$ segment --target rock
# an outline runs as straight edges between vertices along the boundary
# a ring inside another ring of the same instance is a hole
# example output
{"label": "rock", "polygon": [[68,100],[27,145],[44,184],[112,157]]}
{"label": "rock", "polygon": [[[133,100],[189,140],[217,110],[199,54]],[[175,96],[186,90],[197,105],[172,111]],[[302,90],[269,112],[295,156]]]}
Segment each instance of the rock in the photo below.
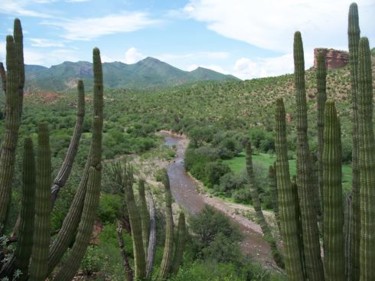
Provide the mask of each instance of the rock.
{"label": "rock", "polygon": [[314,68],[318,67],[317,66],[317,56],[319,52],[324,52],[326,55],[326,64],[328,69],[334,69],[343,67],[347,65],[349,61],[349,53],[345,51],[323,48],[315,48],[314,51]]}

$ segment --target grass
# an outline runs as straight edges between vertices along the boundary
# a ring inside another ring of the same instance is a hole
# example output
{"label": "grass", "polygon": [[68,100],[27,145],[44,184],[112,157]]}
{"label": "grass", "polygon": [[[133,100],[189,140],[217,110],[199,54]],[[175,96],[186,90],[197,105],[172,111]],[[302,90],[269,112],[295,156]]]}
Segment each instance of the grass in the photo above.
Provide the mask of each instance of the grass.
{"label": "grass", "polygon": [[[273,164],[276,160],[276,155],[274,154],[261,153],[257,153],[252,155],[252,159],[254,164],[264,169],[264,173],[267,173],[269,166]],[[239,174],[245,170],[246,164],[246,156],[244,152],[241,152],[238,156],[228,160],[225,160],[224,163],[228,165],[235,174]],[[352,175],[352,170],[350,164],[344,164],[342,167],[342,171],[343,175],[342,180],[343,188],[345,192],[349,191],[351,187]],[[291,176],[296,175],[296,161],[296,159],[289,160],[289,167]]]}

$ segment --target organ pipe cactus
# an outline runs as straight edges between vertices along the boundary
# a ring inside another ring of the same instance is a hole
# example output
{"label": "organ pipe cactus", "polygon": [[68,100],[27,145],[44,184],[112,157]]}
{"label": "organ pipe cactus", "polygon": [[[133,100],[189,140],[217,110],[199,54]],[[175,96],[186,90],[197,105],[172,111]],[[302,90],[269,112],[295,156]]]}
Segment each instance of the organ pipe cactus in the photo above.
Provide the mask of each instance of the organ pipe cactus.
{"label": "organ pipe cactus", "polygon": [[270,228],[264,216],[262,209],[258,191],[257,190],[257,185],[255,181],[255,178],[253,170],[252,157],[252,150],[250,141],[247,141],[245,149],[246,151],[246,168],[249,186],[250,191],[253,204],[256,214],[256,218],[261,228],[263,233],[266,240],[269,244],[272,252],[273,258],[277,265],[281,268],[285,267],[282,255],[281,255],[275,240],[273,236]]}
{"label": "organ pipe cactus", "polygon": [[327,74],[326,67],[326,60],[324,52],[319,52],[317,58],[317,69],[316,73],[317,87],[317,123],[318,145],[318,156],[317,154],[318,160],[318,184],[319,190],[320,206],[322,205],[323,189],[323,170],[322,165],[323,143],[324,121],[324,113],[325,103],[327,99],[326,88],[326,78]]}
{"label": "organ pipe cactus", "polygon": [[50,195],[51,173],[51,155],[49,143],[49,137],[47,124],[39,124],[38,145],[37,170],[36,171],[36,185],[37,185],[35,197],[36,198],[35,205],[35,216],[32,253],[30,267],[30,281],[38,281],[43,280],[47,277],[48,265],[48,255],[50,240],[50,214],[51,208]]}
{"label": "organ pipe cactus", "polygon": [[372,80],[371,57],[368,38],[364,37],[359,40],[358,83],[358,118],[359,148],[360,187],[360,281],[366,281],[375,280],[375,214],[375,208],[374,204],[375,200],[375,143],[373,127],[373,95]]}
{"label": "organ pipe cactus", "polygon": [[150,228],[150,216],[149,212],[147,208],[147,205],[145,193],[145,180],[140,178],[139,183],[139,190],[138,188],[139,196],[139,202],[141,219],[142,227],[142,234],[143,238],[144,252],[147,253]]}
{"label": "organ pipe cactus", "polygon": [[[5,263],[0,263],[0,278],[11,278],[16,267],[21,269],[23,274],[22,279],[39,281],[45,280],[64,254],[77,233],[71,253],[67,258],[67,263],[69,270],[62,269],[64,274],[58,276],[56,280],[71,280],[84,253],[89,241],[100,190],[101,160],[103,117],[103,87],[102,68],[99,49],[95,48],[93,52],[94,68],[94,111],[92,125],[92,142],[88,158],[77,193],[63,225],[50,248],[50,221],[49,217],[51,210],[51,163],[49,147],[47,125],[41,123],[38,137],[39,141],[37,165],[33,165],[32,144],[30,139],[26,139],[25,143],[23,185],[23,193],[17,246],[14,255]],[[20,21],[15,20],[14,36],[7,36],[7,69],[6,76],[2,75],[3,85],[6,85],[5,132],[0,153],[0,192],[1,196],[0,211],[0,225],[3,226],[9,203],[7,197],[11,194],[10,185],[14,170],[15,147],[17,142],[22,108],[24,77],[24,70],[22,44],[22,31]],[[83,112],[84,107],[83,82],[78,82],[79,102],[76,132],[82,124]],[[73,160],[68,156],[69,162],[64,162],[61,169],[63,173],[58,176],[60,188],[65,182]],[[75,134],[71,143],[71,147],[77,145],[78,139]],[[33,192],[35,184],[37,187],[34,200]],[[71,155],[70,147],[67,155]]]}
{"label": "organ pipe cactus", "polygon": [[6,89],[5,93],[6,97],[5,112],[5,118],[4,122],[5,130],[1,145],[0,156],[0,234],[2,234],[2,229],[5,223],[7,213],[11,197],[11,188],[14,172],[15,157],[18,138],[18,134],[21,121],[21,115],[23,95],[19,94],[23,91],[23,86],[20,82],[24,76],[23,57],[22,49],[23,41],[22,30],[19,19],[15,19],[15,23],[14,36],[7,36],[6,41],[6,63],[7,67],[6,78]]}
{"label": "organ pipe cactus", "polygon": [[317,223],[317,216],[314,204],[317,194],[317,189],[313,186],[311,177],[312,169],[307,133],[307,111],[305,81],[305,70],[302,38],[300,32],[296,32],[294,36],[294,61],[295,71],[294,75],[295,83],[296,109],[297,144],[297,184],[299,191],[299,195],[302,223],[305,261],[305,265],[307,276],[310,281],[320,281],[324,280],[324,274],[323,267],[320,255],[319,234]]}
{"label": "organ pipe cactus", "polygon": [[341,163],[342,159],[341,152],[341,142],[340,123],[336,111],[335,105],[333,101],[327,101],[325,111],[324,145],[322,158],[323,170],[323,201],[324,211],[323,216],[324,234],[323,238],[324,244],[324,264],[326,280],[337,281],[345,280],[344,238],[343,232],[344,216],[343,208]]}
{"label": "organ pipe cactus", "polygon": [[167,278],[170,272],[172,263],[173,255],[173,228],[172,205],[172,196],[170,188],[169,176],[166,170],[164,170],[163,183],[165,190],[165,218],[166,222],[165,231],[166,235],[165,236],[164,251],[159,274],[158,279],[163,280]]}
{"label": "organ pipe cactus", "polygon": [[183,258],[183,254],[186,240],[186,233],[187,235],[185,216],[183,212],[180,212],[179,218],[178,221],[178,225],[175,252],[174,250],[174,255],[172,267],[171,272],[173,274],[177,274],[179,270],[179,268]]}
{"label": "organ pipe cactus", "polygon": [[350,239],[348,243],[349,248],[348,255],[350,261],[348,265],[348,279],[355,281],[359,280],[359,255],[360,233],[360,181],[359,156],[358,107],[358,48],[360,37],[360,32],[358,11],[358,7],[356,3],[352,3],[349,8],[348,23],[348,39],[351,91],[352,113],[352,176],[351,215],[351,219],[349,223]]}
{"label": "organ pipe cactus", "polygon": [[304,280],[302,257],[302,249],[300,248],[296,209],[295,198],[290,179],[289,167],[287,151],[286,126],[286,120],[284,104],[282,99],[278,99],[276,103],[276,113],[275,117],[276,121],[276,129],[275,146],[277,158],[276,161],[276,170],[278,193],[278,203],[281,232],[284,243],[284,254],[285,268],[289,278],[292,281],[297,281]]}

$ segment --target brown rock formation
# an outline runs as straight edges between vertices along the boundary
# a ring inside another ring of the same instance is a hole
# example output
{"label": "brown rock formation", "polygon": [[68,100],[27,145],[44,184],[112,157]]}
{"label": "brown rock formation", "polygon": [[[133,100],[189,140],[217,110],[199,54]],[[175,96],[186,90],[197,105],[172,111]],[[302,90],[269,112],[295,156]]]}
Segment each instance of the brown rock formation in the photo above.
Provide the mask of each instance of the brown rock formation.
{"label": "brown rock formation", "polygon": [[324,52],[326,56],[326,60],[327,68],[330,69],[334,69],[342,67],[348,64],[349,60],[349,53],[345,51],[323,48],[315,48],[314,51],[314,68],[318,67],[317,66],[317,56],[319,52]]}

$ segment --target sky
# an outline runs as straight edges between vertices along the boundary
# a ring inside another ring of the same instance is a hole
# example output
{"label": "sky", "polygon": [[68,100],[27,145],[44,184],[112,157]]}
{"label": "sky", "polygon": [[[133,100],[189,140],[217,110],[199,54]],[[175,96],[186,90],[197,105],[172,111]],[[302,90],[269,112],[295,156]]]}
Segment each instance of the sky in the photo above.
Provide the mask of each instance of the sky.
{"label": "sky", "polygon": [[[0,0],[0,61],[5,61],[5,36],[12,33],[13,21],[16,17],[20,19],[23,27],[24,37],[25,63],[49,66],[68,61],[92,61],[92,48],[100,47],[103,62],[119,61],[131,64],[150,56],[187,71],[193,70],[199,66],[246,79],[280,75],[293,72],[292,46],[294,31],[301,31],[304,44],[306,69],[313,65],[313,48],[323,47],[347,50],[347,22],[349,5],[353,1],[341,0],[108,0]],[[375,46],[375,0],[358,0],[361,35],[369,38],[371,47]]]}

